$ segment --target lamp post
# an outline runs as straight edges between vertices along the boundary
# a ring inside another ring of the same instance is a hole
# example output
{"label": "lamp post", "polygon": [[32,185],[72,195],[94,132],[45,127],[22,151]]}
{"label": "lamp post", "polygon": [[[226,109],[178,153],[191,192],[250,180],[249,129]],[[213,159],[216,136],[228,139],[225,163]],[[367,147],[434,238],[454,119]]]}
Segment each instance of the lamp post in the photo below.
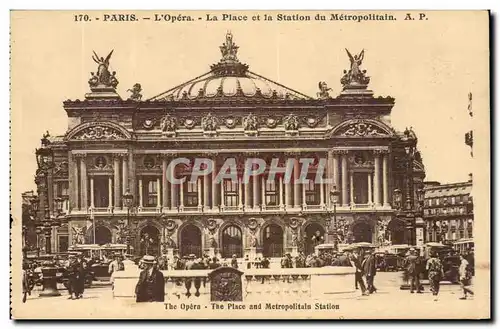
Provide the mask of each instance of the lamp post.
{"label": "lamp post", "polygon": [[[337,190],[335,185],[332,190],[330,192],[330,200],[333,205],[333,238],[334,248],[337,252],[338,250],[338,239],[337,232],[338,226],[337,228],[336,211],[336,207],[338,202],[339,196],[340,193]],[[329,232],[331,228],[329,224]]]}
{"label": "lamp post", "polygon": [[[393,192],[393,205],[396,211],[396,217],[407,223],[406,216],[405,212],[403,208],[402,196],[402,192],[399,188],[395,188]],[[399,229],[398,232],[400,232]],[[408,238],[411,239],[411,238],[412,237]]]}
{"label": "lamp post", "polygon": [[[421,185],[419,186],[416,192],[417,201],[417,205],[415,208],[415,210],[413,218],[413,223],[415,236],[413,242],[414,240],[415,245],[417,245],[417,238],[416,234],[417,232],[416,221],[417,215],[421,220],[423,224],[424,208],[424,198],[425,192]],[[424,236],[425,232],[422,232],[422,236]]]}
{"label": "lamp post", "polygon": [[127,206],[127,221],[126,238],[127,250],[127,254],[130,254],[131,231],[130,228],[130,216],[131,210],[133,206],[134,197],[133,196],[130,192],[128,188],[122,197],[123,199],[123,203],[126,208]]}
{"label": "lamp post", "polygon": [[432,226],[432,234],[431,241],[434,242],[438,242],[438,223],[437,221],[433,221]]}
{"label": "lamp post", "polygon": [[448,231],[448,225],[447,221],[443,221],[441,224],[441,243],[444,243],[446,239],[447,229]]}

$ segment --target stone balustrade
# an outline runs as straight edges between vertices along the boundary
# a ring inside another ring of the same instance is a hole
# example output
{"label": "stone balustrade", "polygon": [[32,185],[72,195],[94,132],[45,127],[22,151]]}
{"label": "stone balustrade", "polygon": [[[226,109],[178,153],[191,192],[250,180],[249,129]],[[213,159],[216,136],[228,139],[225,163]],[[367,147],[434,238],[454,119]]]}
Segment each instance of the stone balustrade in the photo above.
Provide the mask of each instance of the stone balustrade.
{"label": "stone balustrade", "polygon": [[[262,269],[244,269],[242,276],[243,301],[248,302],[256,302],[270,299],[299,300],[316,299],[325,300],[334,298],[340,294],[354,293],[354,269],[350,267],[323,267],[318,268]],[[189,301],[196,301],[200,303],[210,303],[210,281],[207,275],[213,270],[170,270],[162,272],[165,279],[165,302]],[[114,285],[113,294],[115,298],[133,298],[140,272],[136,269],[132,269],[113,273],[113,279]]]}

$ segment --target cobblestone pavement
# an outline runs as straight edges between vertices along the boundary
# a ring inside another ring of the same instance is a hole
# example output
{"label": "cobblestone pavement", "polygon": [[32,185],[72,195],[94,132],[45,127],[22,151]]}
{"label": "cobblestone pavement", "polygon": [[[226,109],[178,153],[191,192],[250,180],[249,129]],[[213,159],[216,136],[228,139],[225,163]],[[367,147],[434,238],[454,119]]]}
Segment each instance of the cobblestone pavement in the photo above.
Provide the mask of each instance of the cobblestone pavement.
{"label": "cobblestone pavement", "polygon": [[[240,310],[226,306],[224,310],[215,310],[212,305],[199,305],[201,310],[192,310],[198,306],[196,299],[177,302],[177,310],[166,310],[164,303],[143,303],[137,304],[132,300],[118,300],[113,298],[111,287],[107,286],[87,289],[82,300],[68,300],[67,292],[63,291],[61,297],[38,297],[38,292],[34,291],[25,303],[13,311],[13,317],[18,318],[34,317],[43,318],[63,317],[68,318],[102,318],[106,317],[117,318],[190,318],[227,317],[276,318],[289,318],[293,317],[308,318],[327,318],[334,319],[365,318],[468,318],[472,314],[477,314],[476,318],[488,317],[489,311],[488,289],[482,289],[475,297],[467,300],[459,300],[461,294],[459,285],[453,285],[448,283],[442,284],[438,302],[434,300],[428,285],[423,286],[425,290],[423,294],[412,294],[407,290],[400,290],[401,279],[401,273],[377,273],[375,282],[378,292],[368,296],[361,296],[358,289],[356,293],[340,296],[333,296],[328,302],[310,301],[304,301],[311,306],[312,310],[273,310],[264,310],[267,303],[283,305],[291,304],[289,301],[279,299],[262,301],[262,311],[249,310],[249,304],[244,310]],[[326,309],[317,309],[317,302]],[[476,290],[477,285],[471,289]]]}

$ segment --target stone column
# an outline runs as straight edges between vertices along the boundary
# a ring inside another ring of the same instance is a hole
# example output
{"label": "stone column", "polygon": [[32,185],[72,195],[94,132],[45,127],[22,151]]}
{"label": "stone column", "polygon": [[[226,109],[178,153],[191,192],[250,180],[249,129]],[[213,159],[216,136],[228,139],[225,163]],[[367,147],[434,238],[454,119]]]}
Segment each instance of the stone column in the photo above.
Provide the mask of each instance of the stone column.
{"label": "stone column", "polygon": [[113,180],[111,176],[109,176],[108,179],[108,209],[111,210],[113,209],[113,199],[112,195],[113,189]]}
{"label": "stone column", "polygon": [[372,204],[373,203],[372,194],[372,174],[370,173],[369,172],[367,176],[368,178],[368,204]]}
{"label": "stone column", "polygon": [[322,209],[325,205],[325,199],[324,180],[322,176],[320,179],[320,206]]}
{"label": "stone column", "polygon": [[69,171],[69,182],[68,186],[70,194],[70,211],[79,210],[79,192],[78,186],[79,188],[78,179],[78,158],[69,152],[69,163],[68,167]]}
{"label": "stone column", "polygon": [[143,180],[141,176],[138,181],[139,183],[139,204],[138,206],[141,210],[143,207]]}
{"label": "stone column", "polygon": [[120,181],[119,169],[120,167],[120,156],[116,153],[113,157],[114,163],[114,167],[113,165],[114,171],[114,206],[115,210],[118,210],[120,205],[121,192]]}
{"label": "stone column", "polygon": [[297,158],[295,158],[294,161],[293,173],[294,193],[293,192],[294,198],[293,207],[296,208],[300,208],[301,205],[300,200],[300,189],[301,187],[299,183],[300,172],[299,163]]}
{"label": "stone column", "polygon": [[300,186],[302,194],[302,208],[305,209],[307,208],[306,197],[306,190],[304,184],[301,183]]}
{"label": "stone column", "polygon": [[243,194],[242,179],[240,176],[238,179],[238,198],[239,204],[238,206],[239,210],[243,210],[244,209],[243,200]]}
{"label": "stone column", "polygon": [[196,182],[198,198],[198,210],[201,211],[203,207],[203,203],[202,201],[203,197],[202,186],[202,179],[200,178],[198,178]]}
{"label": "stone column", "polygon": [[293,205],[291,201],[292,195],[292,191],[293,175],[291,175],[289,181],[284,183],[285,185],[285,209],[287,210],[293,207]]}
{"label": "stone column", "polygon": [[128,157],[128,169],[129,167],[128,176],[130,193],[134,196],[134,200],[137,200],[137,188],[136,171],[136,167],[135,158],[132,150],[129,150]]}
{"label": "stone column", "polygon": [[281,176],[279,176],[279,206],[280,210],[284,210],[283,195],[283,177]]}
{"label": "stone column", "polygon": [[203,207],[203,211],[207,211],[210,210],[210,174],[207,174],[203,176],[203,190],[204,194]]}
{"label": "stone column", "polygon": [[220,203],[221,211],[223,211],[225,206],[224,197],[224,183],[223,181],[220,185],[221,191],[220,196],[221,194]]}
{"label": "stone column", "polygon": [[342,203],[344,207],[348,206],[348,180],[347,157],[347,153],[343,153],[341,156],[342,174]]}
{"label": "stone column", "polygon": [[157,210],[160,211],[161,211],[162,203],[161,204],[162,195],[161,190],[162,192],[161,185],[161,181],[159,177],[157,177],[157,182],[156,180],[157,186]]}
{"label": "stone column", "polygon": [[88,181],[86,163],[86,156],[85,154],[81,154],[80,161],[80,194],[81,206],[80,206],[83,211],[86,211],[88,208],[88,197],[87,199],[88,194],[87,181]]}
{"label": "stone column", "polygon": [[260,192],[259,187],[259,183],[260,177],[258,176],[252,176],[253,190],[253,205],[254,209],[258,209],[259,207],[259,194]]}
{"label": "stone column", "polygon": [[383,205],[385,206],[389,206],[389,187],[388,166],[388,154],[386,151],[383,155],[382,172],[383,170]]}
{"label": "stone column", "polygon": [[373,192],[375,206],[381,206],[380,195],[380,151],[376,150],[374,153],[374,183],[373,181],[374,187],[374,194]]}
{"label": "stone column", "polygon": [[95,202],[94,193],[94,178],[92,177],[90,177],[90,206],[93,210],[95,207],[95,205],[94,200]]}
{"label": "stone column", "polygon": [[260,180],[261,180],[261,196],[260,200],[261,200],[262,209],[266,209],[266,198],[265,194],[266,188],[266,183],[264,175],[263,175]]}
{"label": "stone column", "polygon": [[[181,211],[184,210],[184,186],[185,182],[183,183],[181,183],[179,187],[180,192],[179,193],[180,197],[180,201],[179,208]],[[186,178],[187,180],[187,177]]]}
{"label": "stone column", "polygon": [[353,176],[354,176],[352,171],[349,172],[350,187],[349,185],[350,197],[350,204],[353,205],[355,204],[354,195],[354,181]]}
{"label": "stone column", "polygon": [[338,191],[341,189],[339,182],[340,181],[339,162],[339,154],[335,154],[334,153],[332,162],[333,182],[333,186],[335,186]]}
{"label": "stone column", "polygon": [[[327,152],[327,167],[326,174],[327,182],[326,187],[327,191],[331,191],[333,188],[334,184],[333,180],[334,172],[333,164],[334,152],[335,151],[331,150]],[[330,200],[327,200],[327,204],[329,207],[330,203]]]}
{"label": "stone column", "polygon": [[[177,210],[178,208],[178,190],[179,184],[174,183],[170,183],[171,196],[170,201],[171,199],[171,205],[170,203],[171,209],[172,210]],[[175,171],[173,166],[171,166],[169,176],[173,178],[174,176]]]}
{"label": "stone column", "polygon": [[247,210],[252,208],[252,204],[250,186],[251,188],[250,182],[250,178],[248,175],[248,170],[249,169],[245,168],[245,177],[249,177],[248,182],[249,183],[245,184],[245,209]]}
{"label": "stone column", "polygon": [[217,173],[217,158],[213,157],[213,162],[212,181],[212,186],[211,184],[212,192],[212,196],[211,200],[212,210],[216,211],[219,204],[218,199],[218,185],[216,181]]}
{"label": "stone column", "polygon": [[170,207],[169,186],[168,175],[167,169],[168,171],[168,160],[167,156],[163,156],[162,161],[162,202],[163,210],[168,210]]}
{"label": "stone column", "polygon": [[[129,188],[130,189],[131,189],[129,185],[129,174],[128,170],[129,166],[128,161],[129,158],[127,154],[125,154],[122,159],[122,173],[123,179],[122,190],[122,194],[120,197],[123,201],[123,196]],[[125,209],[126,208],[123,204],[123,208]]]}

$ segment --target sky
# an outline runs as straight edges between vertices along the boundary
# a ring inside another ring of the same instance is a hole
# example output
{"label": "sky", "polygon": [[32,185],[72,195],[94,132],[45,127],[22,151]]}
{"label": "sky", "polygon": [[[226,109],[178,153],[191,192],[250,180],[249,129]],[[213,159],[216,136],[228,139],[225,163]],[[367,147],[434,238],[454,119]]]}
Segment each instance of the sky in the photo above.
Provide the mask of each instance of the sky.
{"label": "sky", "polygon": [[[34,176],[36,168],[35,149],[40,146],[40,138],[47,129],[53,136],[66,133],[68,123],[62,102],[67,99],[82,99],[89,90],[87,81],[97,66],[92,59],[92,50],[104,57],[114,48],[110,69],[116,71],[119,82],[118,93],[124,98],[129,97],[126,91],[137,82],[142,84],[144,100],[206,72],[220,57],[219,47],[224,41],[226,31],[230,30],[239,49],[238,58],[250,66],[250,70],[308,95],[316,96],[318,81],[327,81],[333,97],[341,92],[340,77],[350,63],[344,48],[354,53],[366,50],[362,67],[371,78],[370,87],[377,96],[392,96],[396,100],[391,116],[392,124],[398,131],[412,126],[418,137],[418,146],[424,162],[427,180],[446,182],[466,181],[473,166],[469,148],[464,144],[464,135],[474,125],[467,111],[468,93],[473,92],[475,113],[489,114],[488,63],[488,23],[483,12],[429,12],[427,21],[404,21],[405,13],[396,12],[397,22],[319,22],[315,21],[301,22],[208,22],[204,20],[177,23],[148,21],[128,22],[75,22],[73,12],[19,12],[12,15],[11,62],[12,203],[20,202],[20,193],[35,189]],[[205,17],[205,13],[188,13],[196,17]],[[90,12],[90,17],[102,17],[100,13]],[[138,13],[139,16],[152,16],[152,13]],[[247,12],[249,17],[259,13]],[[304,13],[314,16],[315,12]]]}

